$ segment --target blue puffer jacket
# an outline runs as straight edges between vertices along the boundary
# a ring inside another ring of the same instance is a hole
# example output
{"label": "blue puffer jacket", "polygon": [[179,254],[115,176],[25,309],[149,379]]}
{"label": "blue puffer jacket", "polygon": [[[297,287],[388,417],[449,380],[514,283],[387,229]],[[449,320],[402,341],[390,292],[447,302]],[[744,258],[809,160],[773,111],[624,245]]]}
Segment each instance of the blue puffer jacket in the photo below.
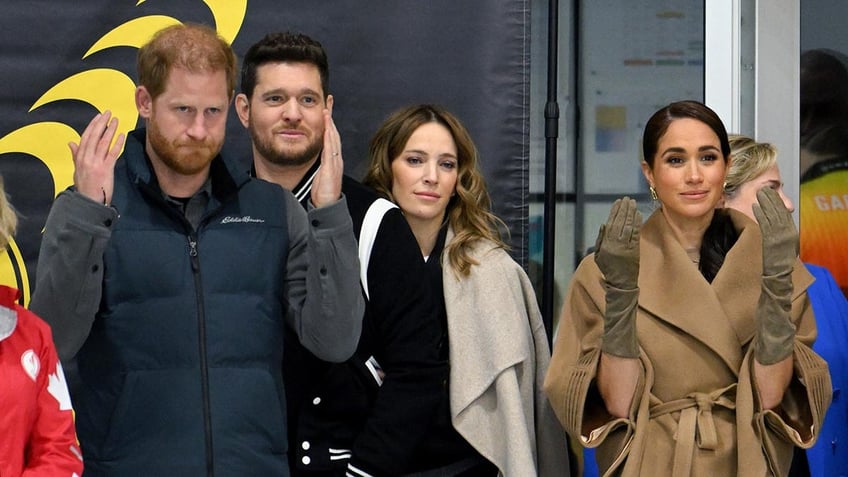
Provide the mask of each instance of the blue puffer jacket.
{"label": "blue puffer jacket", "polygon": [[285,209],[268,204],[284,204],[282,188],[230,172],[219,157],[214,160],[211,171],[213,188],[207,212],[195,232],[185,218],[163,199],[143,152],[143,130],[131,136],[123,157],[116,166],[113,204],[120,213],[105,253],[102,298],[91,332],[77,356],[82,387],[74,395],[79,434],[86,458],[86,475],[149,475],[269,476],[287,474],[284,399],[280,365],[283,351],[283,273],[288,248]]}

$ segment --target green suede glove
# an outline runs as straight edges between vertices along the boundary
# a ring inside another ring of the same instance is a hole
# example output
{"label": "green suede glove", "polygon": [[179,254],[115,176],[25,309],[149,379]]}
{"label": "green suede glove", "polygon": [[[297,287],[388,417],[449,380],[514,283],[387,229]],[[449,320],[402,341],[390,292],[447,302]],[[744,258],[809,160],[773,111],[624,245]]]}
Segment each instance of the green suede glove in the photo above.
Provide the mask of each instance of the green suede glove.
{"label": "green suede glove", "polygon": [[594,258],[605,279],[606,299],[606,309],[604,319],[604,333],[602,341],[602,352],[625,358],[635,358],[639,356],[638,343],[635,325],[639,291],[638,286],[639,262],[639,236],[642,218],[636,206],[635,200],[625,197],[614,202],[607,223],[601,226],[597,240]]}
{"label": "green suede glove", "polygon": [[798,255],[799,241],[797,229],[790,213],[775,190],[765,186],[757,192],[758,204],[753,204],[753,211],[762,233],[763,270],[761,291],[756,314],[756,338],[755,358],[763,365],[776,364],[792,354],[796,328],[790,319],[791,302],[793,290],[791,274]]}

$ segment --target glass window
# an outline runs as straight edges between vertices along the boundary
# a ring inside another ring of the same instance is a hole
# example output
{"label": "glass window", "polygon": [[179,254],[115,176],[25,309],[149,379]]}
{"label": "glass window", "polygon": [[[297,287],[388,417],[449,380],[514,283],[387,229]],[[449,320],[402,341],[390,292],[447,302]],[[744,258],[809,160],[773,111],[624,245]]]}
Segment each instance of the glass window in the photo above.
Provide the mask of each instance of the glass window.
{"label": "glass window", "polygon": [[[644,123],[655,110],[675,100],[687,99],[704,100],[704,0],[677,1],[645,0],[626,2],[611,0],[577,0],[560,3],[559,18],[558,103],[561,110],[557,146],[557,183],[555,291],[554,314],[558,315],[567,284],[579,260],[594,243],[599,226],[606,220],[611,202],[625,194],[637,198],[645,207],[645,216],[652,208],[641,169],[641,136]],[[535,0],[531,11],[541,13],[533,18],[532,66],[531,83],[534,109],[531,113],[531,192],[535,201],[530,210],[530,250],[532,262],[542,262],[543,203],[545,163],[544,112],[547,71],[547,1]],[[538,285],[540,279],[531,263],[531,276]]]}
{"label": "glass window", "polygon": [[805,262],[825,267],[829,270],[844,293],[848,296],[848,248],[845,244],[848,239],[848,34],[844,27],[844,20],[848,14],[848,3],[822,0],[802,0],[801,5],[800,110],[800,169],[799,203],[801,258]]}

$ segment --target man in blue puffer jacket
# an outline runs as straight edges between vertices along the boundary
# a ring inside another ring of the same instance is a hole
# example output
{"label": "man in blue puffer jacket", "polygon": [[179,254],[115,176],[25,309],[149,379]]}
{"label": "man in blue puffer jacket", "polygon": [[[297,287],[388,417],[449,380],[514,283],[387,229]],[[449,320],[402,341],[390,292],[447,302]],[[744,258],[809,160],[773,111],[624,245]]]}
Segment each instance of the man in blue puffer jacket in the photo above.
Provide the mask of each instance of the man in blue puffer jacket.
{"label": "man in blue puffer jacket", "polygon": [[31,307],[51,324],[61,359],[76,361],[79,381],[73,393],[86,476],[178,475],[183,476],[288,476],[284,390],[281,372],[284,327],[289,326],[310,351],[328,361],[341,362],[353,354],[361,329],[363,302],[358,284],[359,270],[353,227],[341,191],[342,165],[338,135],[333,127],[324,137],[325,154],[308,213],[284,189],[239,172],[220,157],[228,108],[234,92],[237,62],[229,45],[210,28],[198,25],[180,25],[164,29],[139,50],[136,106],[147,127],[128,134],[125,151],[122,134],[110,148],[118,123],[108,112],[97,115],[71,149],[75,163],[74,187],[58,195],[46,223]]}

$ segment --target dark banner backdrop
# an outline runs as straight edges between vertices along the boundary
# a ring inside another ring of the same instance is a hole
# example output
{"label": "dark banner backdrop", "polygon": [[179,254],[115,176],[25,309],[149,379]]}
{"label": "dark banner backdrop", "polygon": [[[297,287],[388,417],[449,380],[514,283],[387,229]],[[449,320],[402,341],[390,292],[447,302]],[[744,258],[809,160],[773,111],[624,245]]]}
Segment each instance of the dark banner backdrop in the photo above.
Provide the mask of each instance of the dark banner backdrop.
{"label": "dark banner backdrop", "polygon": [[[301,31],[323,42],[330,59],[330,91],[335,97],[334,118],[341,132],[347,172],[358,179],[363,174],[368,140],[387,113],[412,102],[435,102],[443,105],[462,118],[477,143],[496,212],[510,227],[513,256],[525,266],[527,261],[528,165],[530,19],[529,0],[421,0],[417,1],[291,0],[86,0],[69,2],[27,0],[0,4],[0,169],[8,193],[22,220],[15,241],[0,259],[0,282],[21,288],[27,304],[34,278],[41,231],[53,197],[72,183],[73,166],[67,142],[75,141],[96,112],[108,109],[120,118],[122,132],[139,124],[133,101],[136,50],[155,30],[174,22],[198,22],[215,26],[240,55],[267,32],[285,30]],[[250,149],[248,136],[231,110],[224,156],[248,164]]]}

